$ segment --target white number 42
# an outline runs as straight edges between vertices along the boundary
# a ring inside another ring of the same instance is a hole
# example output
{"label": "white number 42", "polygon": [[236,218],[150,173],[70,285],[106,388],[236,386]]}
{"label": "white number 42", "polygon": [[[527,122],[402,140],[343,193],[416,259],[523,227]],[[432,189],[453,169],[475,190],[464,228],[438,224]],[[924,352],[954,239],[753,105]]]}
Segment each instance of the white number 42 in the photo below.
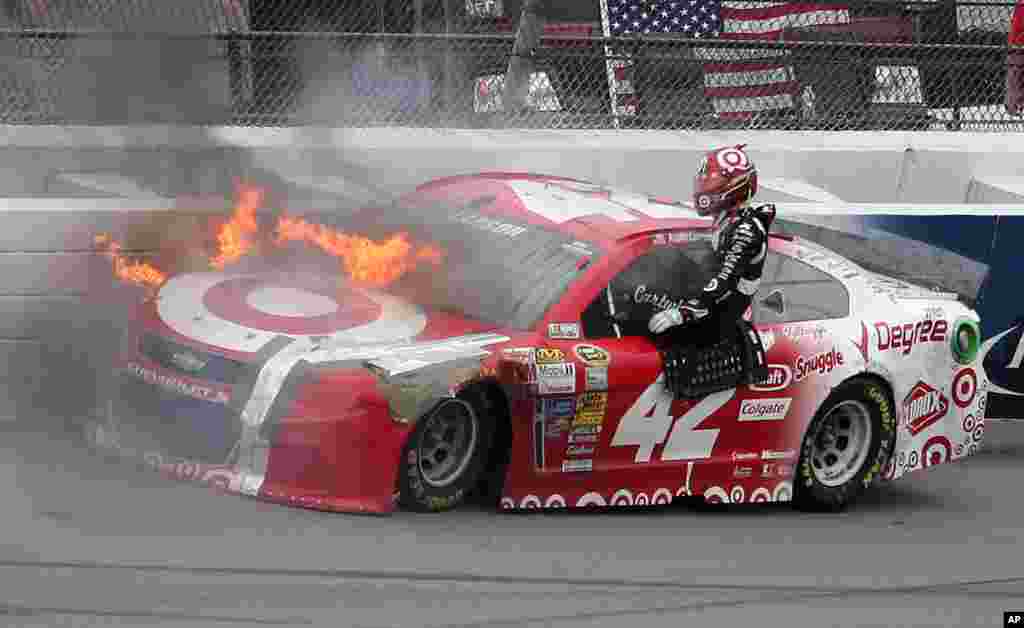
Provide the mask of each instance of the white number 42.
{"label": "white number 42", "polygon": [[665,443],[660,460],[667,461],[692,460],[709,458],[719,434],[719,429],[696,430],[701,422],[712,415],[735,396],[735,389],[724,391],[707,396],[677,419],[670,415],[674,396],[664,387],[664,376],[662,373],[640,396],[622,417],[611,443],[612,446],[637,446],[635,463],[649,462],[656,446]]}

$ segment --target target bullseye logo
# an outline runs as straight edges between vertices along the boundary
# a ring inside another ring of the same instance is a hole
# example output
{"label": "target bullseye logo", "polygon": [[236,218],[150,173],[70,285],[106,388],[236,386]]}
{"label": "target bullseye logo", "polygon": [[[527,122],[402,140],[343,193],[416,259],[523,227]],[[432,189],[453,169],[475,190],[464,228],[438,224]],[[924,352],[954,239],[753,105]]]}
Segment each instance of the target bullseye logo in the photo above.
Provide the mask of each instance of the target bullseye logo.
{"label": "target bullseye logo", "polygon": [[952,393],[953,399],[957,406],[961,408],[967,408],[973,401],[977,392],[978,385],[977,376],[973,368],[965,368],[958,372],[954,377],[952,384]]}
{"label": "target bullseye logo", "polygon": [[953,449],[952,444],[946,436],[938,435],[928,439],[922,449],[921,456],[922,464],[925,468],[947,462],[951,459]]}
{"label": "target bullseye logo", "polygon": [[295,275],[229,275],[218,273],[194,273],[174,277],[163,286],[157,301],[158,314],[165,324],[176,332],[198,342],[234,351],[256,353],[274,337],[285,336],[297,339],[324,336],[360,344],[392,341],[396,338],[414,338],[426,327],[426,317],[418,307],[384,293],[357,288],[342,280]]}
{"label": "target bullseye logo", "polygon": [[370,323],[380,317],[381,307],[358,291],[342,289],[344,305],[339,304],[334,295],[320,286],[298,288],[273,284],[259,278],[243,277],[221,282],[209,289],[203,297],[203,303],[212,314],[250,328],[291,335],[329,335],[340,330]]}

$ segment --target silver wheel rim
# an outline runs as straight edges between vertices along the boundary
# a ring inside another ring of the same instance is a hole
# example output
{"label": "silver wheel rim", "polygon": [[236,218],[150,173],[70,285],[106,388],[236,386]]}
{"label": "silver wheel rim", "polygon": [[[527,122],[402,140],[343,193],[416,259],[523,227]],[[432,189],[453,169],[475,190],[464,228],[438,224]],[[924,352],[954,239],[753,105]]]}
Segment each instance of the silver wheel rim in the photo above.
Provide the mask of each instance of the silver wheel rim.
{"label": "silver wheel rim", "polygon": [[417,450],[417,463],[421,477],[425,483],[436,488],[446,487],[456,481],[463,473],[469,464],[476,447],[478,432],[477,422],[470,406],[461,400],[453,400],[445,403],[426,418]]}
{"label": "silver wheel rim", "polygon": [[871,413],[864,402],[852,400],[846,400],[832,408],[818,424],[815,432],[809,435],[811,446],[808,462],[817,480],[826,487],[835,487],[847,483],[861,470],[867,457],[872,435],[872,426]]}

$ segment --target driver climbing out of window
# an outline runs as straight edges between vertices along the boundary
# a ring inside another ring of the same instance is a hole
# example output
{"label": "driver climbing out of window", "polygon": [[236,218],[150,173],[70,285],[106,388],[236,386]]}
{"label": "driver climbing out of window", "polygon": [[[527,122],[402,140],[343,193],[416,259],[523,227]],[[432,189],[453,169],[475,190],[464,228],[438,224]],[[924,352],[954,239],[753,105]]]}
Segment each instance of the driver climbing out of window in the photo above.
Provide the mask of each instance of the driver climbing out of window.
{"label": "driver climbing out of window", "polygon": [[698,327],[702,330],[709,326],[717,332],[715,338],[721,338],[722,333],[735,327],[749,307],[759,286],[768,248],[768,232],[775,215],[775,206],[771,204],[754,207],[750,204],[757,190],[757,170],[741,145],[716,149],[705,154],[695,178],[693,204],[700,216],[714,216],[712,241],[717,260],[716,271],[699,296],[688,300],[682,305],[659,312],[650,319],[648,327],[653,334],[661,334],[674,327],[683,326],[687,329]]}

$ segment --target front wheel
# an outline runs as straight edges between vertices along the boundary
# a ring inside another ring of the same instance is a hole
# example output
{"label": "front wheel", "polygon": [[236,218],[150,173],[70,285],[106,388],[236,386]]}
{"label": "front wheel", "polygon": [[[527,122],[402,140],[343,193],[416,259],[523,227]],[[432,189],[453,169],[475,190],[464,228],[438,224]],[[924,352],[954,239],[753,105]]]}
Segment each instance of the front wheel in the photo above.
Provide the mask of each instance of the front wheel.
{"label": "front wheel", "polygon": [[879,383],[869,379],[857,378],[844,383],[833,391],[809,425],[803,439],[794,491],[794,502],[799,509],[814,511],[840,511],[852,504],[875,479],[885,466],[895,435],[895,419],[889,395]]}
{"label": "front wheel", "polygon": [[453,509],[462,503],[479,482],[486,464],[486,458],[493,436],[492,423],[478,411],[484,404],[472,403],[475,399],[452,398],[444,400],[430,413],[417,422],[404,450],[399,481],[399,499],[402,506],[411,510],[440,512]]}

